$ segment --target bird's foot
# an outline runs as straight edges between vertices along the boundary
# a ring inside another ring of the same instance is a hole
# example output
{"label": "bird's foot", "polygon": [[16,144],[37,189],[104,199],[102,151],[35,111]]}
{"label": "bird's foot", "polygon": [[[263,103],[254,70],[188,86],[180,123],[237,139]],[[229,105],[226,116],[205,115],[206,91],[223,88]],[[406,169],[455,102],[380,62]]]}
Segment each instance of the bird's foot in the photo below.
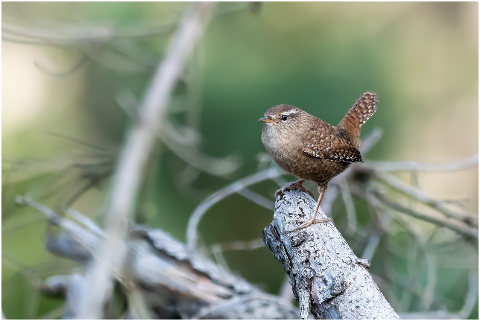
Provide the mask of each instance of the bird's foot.
{"label": "bird's foot", "polygon": [[296,190],[301,190],[307,193],[313,198],[314,196],[312,192],[308,189],[303,186],[303,183],[306,181],[303,179],[298,179],[297,181],[288,183],[279,190],[278,189],[277,193],[282,193],[287,191]]}
{"label": "bird's foot", "polygon": [[288,233],[290,233],[298,230],[303,229],[310,226],[314,224],[321,223],[332,222],[334,221],[330,218],[326,218],[322,219],[315,219],[306,221],[300,220],[296,220],[299,222],[303,222],[302,224],[292,229],[285,231]]}

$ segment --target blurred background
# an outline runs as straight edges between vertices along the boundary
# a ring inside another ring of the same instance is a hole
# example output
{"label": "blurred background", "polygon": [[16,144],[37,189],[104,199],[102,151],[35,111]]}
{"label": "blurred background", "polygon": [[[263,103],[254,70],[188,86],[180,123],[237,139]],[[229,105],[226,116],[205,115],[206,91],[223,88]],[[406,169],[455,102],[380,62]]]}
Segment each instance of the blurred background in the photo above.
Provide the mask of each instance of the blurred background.
{"label": "blurred background", "polygon": [[[187,222],[194,209],[207,196],[230,183],[270,165],[260,138],[262,125],[257,121],[270,106],[283,103],[295,105],[335,125],[364,91],[376,91],[380,101],[377,112],[362,128],[363,137],[377,127],[384,133],[381,139],[365,156],[365,160],[440,163],[462,159],[478,153],[478,3],[429,3],[218,3],[208,28],[189,61],[168,108],[165,139],[159,140],[147,167],[136,207],[136,222],[164,230],[184,242]],[[15,195],[27,195],[54,209],[68,205],[101,224],[116,155],[123,142],[133,112],[138,105],[171,36],[189,3],[2,3],[2,306],[6,318],[58,317],[55,313],[64,301],[42,295],[36,289],[46,276],[69,273],[76,264],[46,252],[44,242],[47,229],[46,219],[35,210],[15,204]],[[440,229],[441,243],[429,238],[433,225],[404,216],[407,229],[392,221],[372,258],[371,272],[397,313],[460,312],[459,317],[478,318],[478,303],[465,307],[467,293],[478,281],[478,258],[476,248],[445,229]],[[200,225],[201,242],[205,248],[226,242],[257,240],[272,218],[272,212],[236,194],[211,207]],[[464,212],[478,216],[478,168],[448,173],[421,173],[415,176],[417,185],[435,200],[463,200]],[[279,293],[285,273],[265,246],[254,250],[223,252],[228,268],[271,294]],[[365,201],[355,199],[358,231],[344,236],[359,257],[366,245],[365,233],[373,221]],[[342,234],[346,226],[345,204],[340,196],[334,201],[331,214]],[[278,185],[268,180],[251,188],[272,201]],[[408,234],[409,225],[425,237],[428,256]],[[408,172],[396,175],[410,183]],[[287,182],[295,177],[284,175]]]}

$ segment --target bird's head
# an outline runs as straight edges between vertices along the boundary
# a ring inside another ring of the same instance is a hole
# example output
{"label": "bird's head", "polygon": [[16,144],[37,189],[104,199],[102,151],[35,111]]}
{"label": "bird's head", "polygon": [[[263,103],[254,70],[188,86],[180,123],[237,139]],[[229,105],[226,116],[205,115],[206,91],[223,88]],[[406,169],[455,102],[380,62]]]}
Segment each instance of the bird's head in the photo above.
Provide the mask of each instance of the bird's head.
{"label": "bird's head", "polygon": [[308,114],[302,110],[296,107],[288,105],[283,104],[272,107],[265,112],[264,117],[260,118],[259,121],[264,122],[264,130],[268,130],[272,134],[287,134],[290,132],[292,133],[297,130],[301,127],[301,123],[304,118]]}

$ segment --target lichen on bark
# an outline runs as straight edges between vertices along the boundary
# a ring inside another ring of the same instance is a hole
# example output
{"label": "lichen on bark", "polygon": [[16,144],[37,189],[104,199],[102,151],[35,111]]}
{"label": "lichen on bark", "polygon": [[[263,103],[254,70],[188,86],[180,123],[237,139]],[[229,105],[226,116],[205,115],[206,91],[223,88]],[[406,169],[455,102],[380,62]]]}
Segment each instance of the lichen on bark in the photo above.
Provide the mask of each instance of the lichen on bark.
{"label": "lichen on bark", "polygon": [[[368,272],[369,264],[367,260],[359,259],[353,252],[333,222],[314,224],[304,229],[288,232],[310,217],[313,212],[316,203],[307,189],[298,189],[290,190],[282,189],[276,192],[275,211],[273,219],[270,225],[265,228],[262,234],[264,241],[289,276],[294,294],[299,303],[300,315],[304,320],[311,314],[317,319],[398,319],[399,317],[385,298]],[[321,210],[317,214],[317,219],[328,218]]]}

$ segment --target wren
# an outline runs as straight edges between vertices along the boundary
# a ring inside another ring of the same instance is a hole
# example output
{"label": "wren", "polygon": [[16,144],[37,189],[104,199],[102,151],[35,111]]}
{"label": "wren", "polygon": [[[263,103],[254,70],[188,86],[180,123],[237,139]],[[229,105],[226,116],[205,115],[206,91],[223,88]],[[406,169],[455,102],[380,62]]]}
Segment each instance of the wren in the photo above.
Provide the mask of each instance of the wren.
{"label": "wren", "polygon": [[296,228],[293,231],[310,226],[311,224],[331,221],[331,219],[316,219],[317,212],[330,180],[347,169],[350,164],[363,161],[359,150],[360,146],[359,136],[361,127],[376,111],[378,100],[377,95],[372,92],[365,92],[354,104],[337,126],[333,126],[299,108],[284,104],[275,106],[267,110],[264,116],[258,120],[264,122],[262,133],[262,141],[267,151],[276,163],[284,170],[298,177],[297,181],[286,186],[287,190],[302,185],[305,180],[310,180],[318,184],[319,197],[312,217]]}

